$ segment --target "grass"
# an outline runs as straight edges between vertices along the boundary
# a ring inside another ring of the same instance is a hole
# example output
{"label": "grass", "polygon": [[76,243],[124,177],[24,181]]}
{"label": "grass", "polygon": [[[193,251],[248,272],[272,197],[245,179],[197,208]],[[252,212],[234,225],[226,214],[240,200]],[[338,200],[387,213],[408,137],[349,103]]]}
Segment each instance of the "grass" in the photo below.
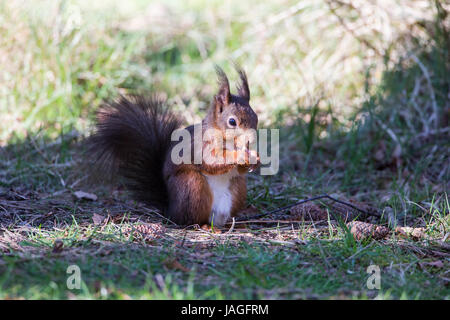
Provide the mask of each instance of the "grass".
{"label": "grass", "polygon": [[[134,1],[125,5],[118,1],[26,2],[14,1],[0,4],[0,113],[2,120],[0,131],[0,298],[55,299],[289,299],[449,299],[449,207],[448,76],[448,8],[440,0],[423,6],[422,1],[380,2],[376,7],[364,2],[284,1],[275,3],[169,2]],[[234,58],[248,70],[253,106],[260,118],[261,127],[280,128],[280,172],[274,176],[249,175],[248,203],[257,211],[266,212],[310,196],[327,193],[381,214],[382,218],[366,217],[362,220],[389,227],[404,226],[424,229],[419,238],[394,232],[384,239],[356,239],[344,222],[334,220],[335,216],[343,217],[343,209],[329,201],[317,201],[315,206],[303,206],[299,212],[322,213],[322,219],[303,219],[293,210],[252,221],[239,222],[231,232],[174,226],[140,203],[135,203],[121,186],[90,185],[82,168],[83,137],[89,134],[93,113],[102,100],[127,92],[155,93],[168,97],[168,103],[191,123],[200,120],[216,87],[212,64],[220,63],[235,80],[229,60]],[[80,266],[82,288],[69,290],[66,284],[69,265]],[[368,266],[379,265],[381,273],[381,290],[367,288]],[[98,201],[78,200],[73,193],[78,190],[97,194]]]}
{"label": "grass", "polygon": [[[423,268],[418,262],[432,261],[431,256],[426,258],[408,249],[407,244],[397,243],[356,243],[354,247],[341,240],[312,239],[306,242],[298,242],[290,246],[271,244],[258,236],[275,233],[276,229],[259,231],[252,235],[235,234],[233,237],[190,231],[186,238],[201,238],[196,241],[186,241],[183,246],[167,239],[181,236],[173,230],[164,235],[164,239],[150,243],[123,240],[117,232],[117,225],[106,225],[96,230],[90,226],[82,227],[74,222],[59,232],[37,229],[23,233],[26,240],[18,243],[21,250],[2,259],[4,271],[0,280],[3,298],[17,297],[54,299],[77,298],[114,299],[119,298],[132,299],[149,298],[180,299],[227,298],[231,299],[288,298],[359,298],[390,297],[439,299],[448,296],[448,289],[441,285],[439,268],[435,269],[431,264]],[[382,285],[380,291],[366,289],[367,267],[373,264],[379,265],[382,271]],[[81,268],[82,286],[80,290],[68,290],[66,286],[67,267],[74,264]],[[63,238],[65,249],[60,253],[52,253],[53,240]],[[175,258],[183,268],[172,263]]]}
{"label": "grass", "polygon": [[[3,209],[0,266],[2,273],[0,280],[1,298],[60,299],[73,298],[86,299],[208,299],[349,298],[363,299],[374,298],[442,299],[448,297],[447,279],[448,249],[440,240],[448,231],[449,219],[449,205],[442,196],[430,203],[430,210],[421,210],[426,204],[421,202],[417,211],[408,211],[416,226],[425,226],[429,238],[418,241],[393,236],[381,241],[357,241],[338,223],[332,220],[291,222],[287,214],[247,224],[229,234],[224,231],[219,234],[193,227],[185,229],[168,224],[152,211],[129,199],[126,192],[118,188],[112,193],[100,186],[88,190],[98,195],[99,201],[79,201],[71,195],[80,185],[70,186],[76,179],[66,165],[58,167],[56,159],[63,154],[58,144],[45,148],[41,156],[30,143],[25,143],[21,150],[17,145],[9,146],[6,151],[23,156],[19,170],[15,169],[17,157],[9,161],[13,167],[8,178],[15,179],[9,188],[3,187],[0,205]],[[249,202],[263,211],[290,203],[317,189],[315,181],[303,180],[302,188],[297,187],[298,181],[290,181],[283,176],[264,179],[256,176],[250,179]],[[365,286],[369,275],[366,270],[372,263],[381,267],[381,290],[370,290]],[[82,288],[70,290],[66,287],[68,265],[77,265],[81,268]],[[167,229],[163,234],[147,238],[141,233],[131,235],[126,231],[143,224],[148,226],[163,225]],[[70,135],[61,139],[67,147],[65,157],[69,164],[79,155],[79,147]],[[401,211],[401,201],[389,199],[389,205]],[[62,240],[63,250],[54,252],[55,242]],[[99,222],[94,219],[94,213],[106,219]],[[326,207],[335,210],[330,203],[322,203]]]}
{"label": "grass", "polygon": [[[73,244],[63,256],[54,257],[49,253],[43,253],[42,259],[27,259],[14,256],[5,261],[10,267],[2,276],[2,298],[14,297],[54,299],[64,299],[72,297],[94,299],[140,298],[161,299],[261,299],[300,298],[305,299],[328,298],[358,298],[391,297],[440,299],[446,296],[445,288],[438,289],[440,281],[421,270],[417,265],[418,257],[383,245],[374,245],[355,256],[342,242],[300,245],[290,248],[239,244],[219,243],[208,250],[208,261],[204,261],[197,249],[185,248],[181,252],[171,248],[128,244],[98,247],[95,253],[78,256],[76,247],[84,247],[82,243]],[[382,269],[381,291],[367,289],[366,284],[368,276],[366,269],[370,264],[379,264]],[[81,267],[82,282],[81,289],[68,290],[66,286],[67,267],[73,263]],[[191,269],[185,271],[168,269],[166,260],[176,254],[178,261]],[[327,257],[327,264],[323,261],[321,249]]]}

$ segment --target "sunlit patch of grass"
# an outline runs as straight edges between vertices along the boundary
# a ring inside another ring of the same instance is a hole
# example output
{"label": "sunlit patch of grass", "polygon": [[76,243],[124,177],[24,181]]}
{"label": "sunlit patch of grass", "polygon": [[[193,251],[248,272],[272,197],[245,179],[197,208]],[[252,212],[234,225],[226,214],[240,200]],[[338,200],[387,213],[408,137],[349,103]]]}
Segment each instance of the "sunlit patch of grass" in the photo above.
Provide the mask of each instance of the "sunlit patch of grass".
{"label": "sunlit patch of grass", "polygon": [[[2,82],[0,90],[0,112],[7,117],[7,125],[2,126],[0,137],[3,145],[14,131],[23,135],[26,130],[34,130],[40,126],[68,131],[67,127],[86,128],[88,115],[103,99],[112,97],[119,91],[157,91],[167,96],[177,109],[183,112],[189,122],[199,119],[215,89],[214,62],[222,65],[234,80],[229,60],[234,59],[242,63],[248,73],[252,89],[252,102],[260,116],[261,124],[268,125],[279,112],[295,118],[293,105],[298,105],[302,111],[322,97],[319,107],[323,111],[332,106],[334,117],[347,126],[349,116],[365,95],[365,91],[379,82],[387,51],[394,60],[402,50],[397,44],[405,31],[423,37],[418,21],[432,18],[436,8],[421,2],[407,3],[411,12],[408,21],[403,21],[402,4],[379,3],[368,10],[361,10],[363,3],[354,6],[323,1],[313,1],[272,3],[248,2],[238,4],[206,1],[158,3],[132,2],[124,5],[117,1],[99,1],[94,5],[87,1],[33,1],[25,2],[14,1],[1,4],[2,25],[0,29]],[[370,19],[381,24],[364,25]],[[348,31],[357,27],[358,33]],[[387,26],[380,31],[378,25]]]}
{"label": "sunlit patch of grass", "polygon": [[[49,237],[60,237],[56,230],[46,233],[36,232],[34,238],[22,244],[22,248],[32,245],[33,250],[25,250],[23,254],[6,254],[1,261],[0,291],[2,298],[57,299],[199,299],[319,298],[360,299],[379,297],[384,299],[413,298],[430,299],[449,297],[445,287],[440,285],[442,273],[437,268],[424,270],[417,263],[427,261],[417,257],[414,251],[403,249],[395,244],[349,242],[344,240],[333,240],[317,239],[291,247],[255,243],[227,241],[215,241],[211,235],[207,248],[202,249],[187,236],[184,247],[173,247],[171,243],[158,240],[154,244],[136,243],[121,240],[117,235],[117,229],[109,228],[102,231],[111,235],[107,241],[100,233],[93,235],[91,244],[66,241],[63,250],[53,254],[50,247],[43,245]],[[66,284],[68,275],[66,271],[69,264],[81,267],[81,289],[69,289]],[[368,274],[367,269],[370,265],[378,265],[381,271],[381,290],[374,290],[367,287]],[[174,268],[168,261],[175,259],[187,269]],[[79,234],[84,234],[83,228],[70,226],[77,229]]]}

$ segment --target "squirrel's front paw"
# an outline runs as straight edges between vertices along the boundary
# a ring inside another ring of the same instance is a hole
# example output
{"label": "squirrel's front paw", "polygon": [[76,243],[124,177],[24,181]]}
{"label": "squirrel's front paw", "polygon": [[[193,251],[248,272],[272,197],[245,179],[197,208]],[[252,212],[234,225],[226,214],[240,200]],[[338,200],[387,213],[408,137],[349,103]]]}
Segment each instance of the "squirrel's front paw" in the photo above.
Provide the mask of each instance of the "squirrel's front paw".
{"label": "squirrel's front paw", "polygon": [[242,167],[247,169],[250,172],[256,169],[260,166],[260,158],[258,154],[255,150],[239,150],[238,153],[237,164]]}
{"label": "squirrel's front paw", "polygon": [[257,169],[261,164],[259,155],[255,150],[251,150],[250,153],[250,159],[249,172],[251,172]]}

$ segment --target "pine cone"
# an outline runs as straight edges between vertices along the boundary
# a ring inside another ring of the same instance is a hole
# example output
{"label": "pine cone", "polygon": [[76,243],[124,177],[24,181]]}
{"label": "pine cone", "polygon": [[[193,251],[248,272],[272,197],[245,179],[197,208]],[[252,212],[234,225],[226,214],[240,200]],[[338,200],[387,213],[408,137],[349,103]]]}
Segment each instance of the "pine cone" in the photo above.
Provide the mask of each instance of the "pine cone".
{"label": "pine cone", "polygon": [[390,233],[390,229],[386,227],[376,225],[369,223],[358,221],[353,221],[346,224],[349,229],[355,238],[355,239],[360,240],[367,238],[371,238],[377,240],[384,239]]}
{"label": "pine cone", "polygon": [[124,231],[124,232],[129,238],[132,234],[134,236],[133,237],[137,239],[141,239],[145,241],[150,241],[154,240],[158,238],[165,232],[165,228],[159,224],[140,224],[134,226],[134,230],[132,227],[126,227]]}

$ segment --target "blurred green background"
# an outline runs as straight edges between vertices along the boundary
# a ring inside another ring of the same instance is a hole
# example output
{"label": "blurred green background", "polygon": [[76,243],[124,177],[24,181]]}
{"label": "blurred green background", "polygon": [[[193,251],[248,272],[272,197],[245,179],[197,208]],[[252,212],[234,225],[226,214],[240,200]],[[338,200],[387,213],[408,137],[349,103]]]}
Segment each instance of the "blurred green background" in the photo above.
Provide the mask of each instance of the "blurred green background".
{"label": "blurred green background", "polygon": [[[86,119],[102,100],[122,91],[157,92],[168,97],[178,110],[183,111],[188,122],[199,120],[215,89],[214,63],[221,65],[233,77],[230,60],[237,60],[248,72],[252,92],[252,103],[265,126],[281,119],[289,125],[311,107],[317,105],[342,126],[351,127],[350,122],[370,97],[378,91],[385,71],[390,69],[402,59],[409,65],[415,62],[412,54],[434,46],[446,36],[437,34],[436,27],[443,32],[448,21],[437,21],[439,7],[446,16],[444,3],[429,1],[345,1],[125,1],[81,1],[1,1],[0,8],[0,111],[2,118],[0,143],[4,144],[15,134],[21,136],[27,131],[43,127],[64,130],[72,126],[78,129],[86,129]],[[441,61],[436,70],[448,76],[448,61]],[[435,95],[437,99],[448,101],[448,96]],[[394,86],[404,85],[395,81]]]}

